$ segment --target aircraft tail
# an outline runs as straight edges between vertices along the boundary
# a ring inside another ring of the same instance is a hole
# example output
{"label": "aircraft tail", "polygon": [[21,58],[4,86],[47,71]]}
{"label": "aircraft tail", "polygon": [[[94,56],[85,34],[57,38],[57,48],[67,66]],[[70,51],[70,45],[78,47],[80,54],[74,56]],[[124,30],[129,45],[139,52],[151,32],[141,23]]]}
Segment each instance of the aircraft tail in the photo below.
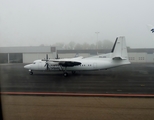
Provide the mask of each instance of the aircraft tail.
{"label": "aircraft tail", "polygon": [[128,60],[128,56],[126,44],[125,37],[123,36],[119,36],[121,37],[117,37],[111,52],[112,54],[112,59],[114,60],[115,59]]}

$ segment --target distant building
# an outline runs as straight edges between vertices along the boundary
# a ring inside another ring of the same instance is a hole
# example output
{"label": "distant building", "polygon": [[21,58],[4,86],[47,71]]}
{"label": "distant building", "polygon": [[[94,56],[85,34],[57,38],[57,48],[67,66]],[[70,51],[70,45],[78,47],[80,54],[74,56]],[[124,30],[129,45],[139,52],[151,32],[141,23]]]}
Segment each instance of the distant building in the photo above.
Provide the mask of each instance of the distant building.
{"label": "distant building", "polygon": [[0,47],[0,63],[30,63],[35,60],[38,59],[43,59],[47,56],[45,55],[48,54],[48,57],[51,58],[55,58],[56,54],[56,47],[46,46],[38,46],[34,47],[35,46],[31,47]]}
{"label": "distant building", "polygon": [[[56,50],[56,47],[52,46],[35,46],[37,47],[32,46],[30,47],[0,47],[0,63],[30,63],[34,61],[35,60],[39,59],[43,59],[47,56],[45,55],[48,54],[49,58],[56,58],[58,52],[58,56],[61,58],[69,58],[74,57],[77,55],[85,57],[88,57],[93,55],[100,54],[108,53],[112,50],[107,49],[89,50]],[[154,48],[143,48],[141,49],[128,49],[128,54],[130,62],[135,63],[154,63]]]}

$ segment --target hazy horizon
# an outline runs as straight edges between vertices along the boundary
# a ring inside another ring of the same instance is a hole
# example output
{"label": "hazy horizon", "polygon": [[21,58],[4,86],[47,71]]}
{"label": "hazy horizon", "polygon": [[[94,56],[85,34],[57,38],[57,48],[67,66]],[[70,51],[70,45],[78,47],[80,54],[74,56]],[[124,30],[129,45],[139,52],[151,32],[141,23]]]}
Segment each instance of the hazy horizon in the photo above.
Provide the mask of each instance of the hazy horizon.
{"label": "hazy horizon", "polygon": [[119,0],[114,1],[110,0],[61,0],[25,0],[0,0],[0,47],[17,46],[38,46],[42,44],[46,46],[52,45],[56,43],[68,43],[72,41],[83,44],[84,42],[91,43],[96,43],[97,39],[97,34],[94,32],[99,32],[98,37],[98,41],[109,40],[114,43],[116,37],[121,36],[125,36],[127,45],[132,48],[154,48],[154,33],[151,32],[147,25],[150,24],[154,25],[154,14],[153,16],[154,6],[153,8],[154,1],[150,0],[131,0],[127,1]]}

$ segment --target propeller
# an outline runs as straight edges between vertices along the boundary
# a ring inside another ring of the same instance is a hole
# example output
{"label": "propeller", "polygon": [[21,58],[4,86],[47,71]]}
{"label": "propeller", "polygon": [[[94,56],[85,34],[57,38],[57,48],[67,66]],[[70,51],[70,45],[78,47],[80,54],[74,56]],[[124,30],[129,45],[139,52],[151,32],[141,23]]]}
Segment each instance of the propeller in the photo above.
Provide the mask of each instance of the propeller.
{"label": "propeller", "polygon": [[44,66],[45,68],[46,66],[46,70],[49,70],[49,63],[47,61]]}
{"label": "propeller", "polygon": [[48,54],[46,54],[46,60],[48,60]]}
{"label": "propeller", "polygon": [[49,62],[48,64],[49,59],[48,58],[48,54],[46,54],[46,58],[47,59],[43,60],[47,62],[45,63],[44,67],[46,67],[46,70],[49,70]]}
{"label": "propeller", "polygon": [[58,56],[58,52],[55,59],[60,59]]}

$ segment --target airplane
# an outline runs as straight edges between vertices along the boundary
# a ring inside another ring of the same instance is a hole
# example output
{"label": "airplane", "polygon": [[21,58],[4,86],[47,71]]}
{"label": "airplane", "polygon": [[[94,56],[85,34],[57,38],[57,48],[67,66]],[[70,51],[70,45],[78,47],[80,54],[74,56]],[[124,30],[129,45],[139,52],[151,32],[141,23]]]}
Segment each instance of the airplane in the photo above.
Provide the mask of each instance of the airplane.
{"label": "airplane", "polygon": [[148,26],[148,30],[149,28],[151,32],[154,33],[154,26],[150,24],[146,25]]}
{"label": "airplane", "polygon": [[48,56],[46,59],[42,60],[36,60],[31,64],[25,65],[24,68],[29,70],[30,75],[33,75],[33,71],[62,71],[65,78],[66,77],[68,76],[68,71],[71,71],[73,75],[77,71],[89,71],[100,70],[104,70],[124,65],[130,64],[130,62],[128,58],[127,48],[126,46],[125,37],[123,36],[119,36],[121,37],[117,37],[114,44],[112,49],[110,53],[104,54],[102,54],[85,58],[84,58],[81,56],[76,57],[74,58],[52,59],[48,59]]}

